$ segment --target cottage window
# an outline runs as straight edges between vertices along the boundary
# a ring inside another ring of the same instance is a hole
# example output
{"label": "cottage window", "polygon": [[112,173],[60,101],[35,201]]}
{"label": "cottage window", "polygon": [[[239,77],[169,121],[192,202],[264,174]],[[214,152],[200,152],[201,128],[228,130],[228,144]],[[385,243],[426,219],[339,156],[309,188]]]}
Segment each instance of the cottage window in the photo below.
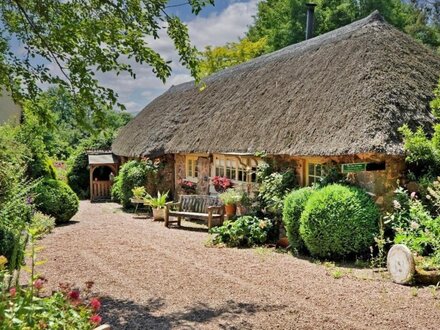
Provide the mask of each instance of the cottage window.
{"label": "cottage window", "polygon": [[249,158],[244,158],[221,156],[215,156],[214,160],[215,174],[217,176],[224,176],[232,180],[240,182],[256,182],[256,174],[259,161]]}
{"label": "cottage window", "polygon": [[198,170],[197,161],[197,157],[186,156],[186,177],[195,178],[199,177],[198,176]]}
{"label": "cottage window", "polygon": [[325,171],[324,164],[308,163],[308,177],[307,175],[308,181],[308,185],[313,185],[314,183],[318,183],[323,177],[325,175]]}

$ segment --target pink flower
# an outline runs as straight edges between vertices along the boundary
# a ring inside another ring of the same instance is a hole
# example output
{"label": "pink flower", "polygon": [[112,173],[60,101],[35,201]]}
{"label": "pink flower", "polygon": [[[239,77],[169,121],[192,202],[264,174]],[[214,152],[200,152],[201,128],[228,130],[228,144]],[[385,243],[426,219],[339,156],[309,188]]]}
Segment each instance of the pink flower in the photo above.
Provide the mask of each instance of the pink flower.
{"label": "pink flower", "polygon": [[416,197],[416,192],[412,192],[410,196],[411,196],[411,199],[415,199]]}
{"label": "pink flower", "polygon": [[68,295],[70,299],[74,300],[78,300],[80,296],[80,292],[77,290],[73,290],[69,292]]}
{"label": "pink flower", "polygon": [[96,314],[90,317],[90,322],[95,325],[96,325],[96,326],[100,324],[102,320],[102,317]]}
{"label": "pink flower", "polygon": [[40,278],[36,279],[38,280],[35,280],[33,284],[36,289],[39,290],[43,287],[44,283],[44,280]]}
{"label": "pink flower", "polygon": [[14,287],[10,289],[9,292],[10,295],[13,299],[16,295],[16,288]]}
{"label": "pink flower", "polygon": [[97,298],[93,298],[92,300],[91,298],[90,305],[94,311],[98,311],[101,307],[101,303],[100,302]]}

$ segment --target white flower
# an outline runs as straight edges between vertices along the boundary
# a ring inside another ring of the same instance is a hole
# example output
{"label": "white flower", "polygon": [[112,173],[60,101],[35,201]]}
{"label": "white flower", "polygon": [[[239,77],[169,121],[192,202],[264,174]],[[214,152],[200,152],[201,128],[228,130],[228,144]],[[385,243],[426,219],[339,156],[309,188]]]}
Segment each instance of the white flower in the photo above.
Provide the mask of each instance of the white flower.
{"label": "white flower", "polygon": [[400,203],[396,200],[393,200],[393,205],[395,209],[400,209],[401,207]]}
{"label": "white flower", "polygon": [[417,222],[413,221],[411,221],[410,226],[412,229],[418,229],[420,226]]}

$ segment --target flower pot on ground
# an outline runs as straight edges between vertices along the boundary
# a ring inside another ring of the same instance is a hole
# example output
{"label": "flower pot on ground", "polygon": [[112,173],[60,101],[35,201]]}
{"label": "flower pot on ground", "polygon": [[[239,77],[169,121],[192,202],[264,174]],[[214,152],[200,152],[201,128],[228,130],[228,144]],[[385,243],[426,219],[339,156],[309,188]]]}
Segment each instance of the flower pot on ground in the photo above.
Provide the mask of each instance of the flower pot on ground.
{"label": "flower pot on ground", "polygon": [[153,208],[153,220],[155,221],[164,220],[165,218],[165,209],[163,208]]}
{"label": "flower pot on ground", "polygon": [[147,193],[144,200],[144,204],[147,205],[151,206],[153,210],[153,220],[164,220],[165,216],[165,206],[168,196],[168,190],[166,193],[162,193],[158,192],[156,197],[154,197]]}
{"label": "flower pot on ground", "polygon": [[234,217],[236,213],[236,205],[234,204],[229,204],[224,206],[225,208],[225,213],[228,219],[230,219]]}
{"label": "flower pot on ground", "polygon": [[232,189],[229,189],[219,195],[219,199],[221,200],[225,207],[225,212],[228,219],[230,219],[235,216],[237,203],[241,200],[242,196],[242,193],[236,190]]}

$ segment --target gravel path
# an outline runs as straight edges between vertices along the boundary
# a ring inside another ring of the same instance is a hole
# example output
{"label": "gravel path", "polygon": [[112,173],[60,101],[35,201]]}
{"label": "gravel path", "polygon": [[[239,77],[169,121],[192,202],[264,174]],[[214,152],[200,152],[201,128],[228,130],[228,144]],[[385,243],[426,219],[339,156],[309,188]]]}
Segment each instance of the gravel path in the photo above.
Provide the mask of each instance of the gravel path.
{"label": "gravel path", "polygon": [[384,280],[371,280],[361,272],[345,269],[335,275],[334,269],[266,249],[246,249],[206,248],[205,243],[208,236],[206,231],[170,229],[165,228],[162,223],[144,219],[136,219],[130,214],[123,213],[117,204],[93,204],[81,202],[80,211],[75,217],[75,223],[57,228],[40,243],[46,248],[39,255],[48,262],[39,268],[40,273],[46,275],[51,286],[55,288],[59,282],[68,281],[79,285],[88,280],[95,281],[95,289],[103,298],[102,317],[116,329],[398,329],[440,329],[440,290],[436,294],[429,288],[415,289],[396,285]]}

